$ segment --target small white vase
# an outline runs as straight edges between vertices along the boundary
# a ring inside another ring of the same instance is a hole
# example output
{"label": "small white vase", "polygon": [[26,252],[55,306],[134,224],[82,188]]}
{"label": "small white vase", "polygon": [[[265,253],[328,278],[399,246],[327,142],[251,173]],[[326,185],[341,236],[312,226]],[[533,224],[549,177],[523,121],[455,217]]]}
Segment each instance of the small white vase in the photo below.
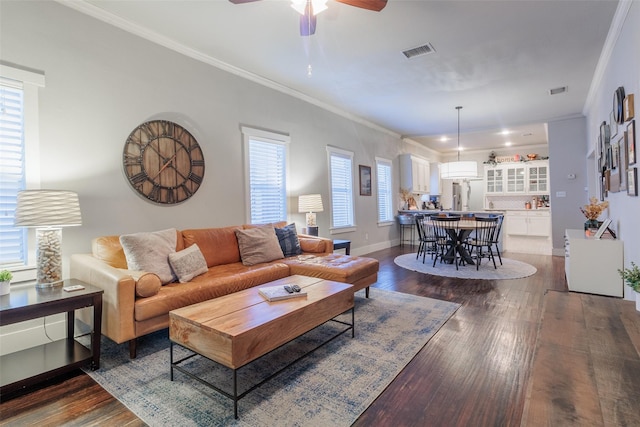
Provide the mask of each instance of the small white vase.
{"label": "small white vase", "polygon": [[0,282],[0,295],[6,295],[10,293],[10,281],[4,281]]}
{"label": "small white vase", "polygon": [[635,292],[635,295],[636,309],[639,313],[640,311],[640,292]]}

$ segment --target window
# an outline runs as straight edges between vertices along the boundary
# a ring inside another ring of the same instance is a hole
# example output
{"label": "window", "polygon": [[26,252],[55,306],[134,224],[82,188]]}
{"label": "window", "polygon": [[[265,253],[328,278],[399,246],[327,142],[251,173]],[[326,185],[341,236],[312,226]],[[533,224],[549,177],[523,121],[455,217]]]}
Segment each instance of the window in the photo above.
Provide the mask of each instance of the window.
{"label": "window", "polygon": [[248,222],[254,224],[262,224],[287,220],[287,164],[289,136],[243,127],[242,131],[244,136],[245,150],[245,165],[247,180],[247,190]]}
{"label": "window", "polygon": [[392,164],[390,160],[380,158],[376,158],[376,170],[377,190],[378,212],[378,223],[393,223],[394,219],[392,205]]}
{"label": "window", "polygon": [[26,188],[35,188],[39,187],[38,128],[38,87],[44,86],[44,76],[39,74],[0,64],[0,265],[4,268],[20,267],[28,264],[30,258],[27,245],[27,229],[13,227],[17,193]]}
{"label": "window", "polygon": [[355,226],[354,214],[353,191],[353,153],[351,152],[327,146],[328,156],[331,198],[331,229],[333,233],[342,232],[353,231]]}

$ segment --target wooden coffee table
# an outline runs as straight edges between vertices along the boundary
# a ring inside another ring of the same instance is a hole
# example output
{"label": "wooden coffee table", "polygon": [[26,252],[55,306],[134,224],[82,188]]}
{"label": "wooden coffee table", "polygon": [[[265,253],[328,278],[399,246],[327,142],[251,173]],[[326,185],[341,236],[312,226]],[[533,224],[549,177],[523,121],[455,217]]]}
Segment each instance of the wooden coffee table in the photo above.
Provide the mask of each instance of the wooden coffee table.
{"label": "wooden coffee table", "polygon": [[[238,419],[238,400],[321,346],[350,330],[354,338],[354,293],[351,285],[304,276],[291,276],[252,288],[179,309],[170,312],[169,332],[170,338],[171,378],[172,382],[175,369],[195,379],[234,401],[234,416]],[[330,320],[343,324],[345,327],[309,352],[242,393],[238,395],[237,382],[237,372],[239,368],[302,335]],[[198,354],[233,370],[233,391],[229,393],[189,372],[179,364]],[[258,292],[259,287],[296,284],[307,292],[307,296],[272,302],[266,301]],[[195,353],[174,362],[174,343],[186,348]],[[335,320],[334,317],[351,310],[351,323]]]}

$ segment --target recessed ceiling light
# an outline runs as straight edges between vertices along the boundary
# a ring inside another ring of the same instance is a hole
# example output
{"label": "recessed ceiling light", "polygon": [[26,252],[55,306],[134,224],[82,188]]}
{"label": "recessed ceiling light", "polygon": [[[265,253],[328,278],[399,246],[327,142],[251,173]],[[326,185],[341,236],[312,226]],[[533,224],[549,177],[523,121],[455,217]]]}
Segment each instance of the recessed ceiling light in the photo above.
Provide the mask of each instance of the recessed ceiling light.
{"label": "recessed ceiling light", "polygon": [[464,149],[464,147],[458,147],[457,150],[459,151],[463,151]]}
{"label": "recessed ceiling light", "polygon": [[445,136],[443,136],[440,138],[440,142],[446,142],[450,140],[450,139]]}
{"label": "recessed ceiling light", "polygon": [[503,130],[498,134],[503,135],[508,135],[512,132],[510,130],[506,129]]}
{"label": "recessed ceiling light", "polygon": [[508,141],[503,145],[507,146],[511,146],[512,144],[512,142],[510,141]]}

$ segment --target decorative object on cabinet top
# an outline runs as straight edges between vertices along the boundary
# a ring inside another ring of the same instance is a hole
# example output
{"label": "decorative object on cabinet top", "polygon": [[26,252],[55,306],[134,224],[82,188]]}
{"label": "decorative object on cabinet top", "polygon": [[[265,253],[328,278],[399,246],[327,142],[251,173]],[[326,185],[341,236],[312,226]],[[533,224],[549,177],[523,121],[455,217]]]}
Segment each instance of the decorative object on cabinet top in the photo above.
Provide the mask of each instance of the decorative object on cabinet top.
{"label": "decorative object on cabinet top", "polygon": [[493,152],[491,152],[487,161],[483,162],[483,164],[495,165],[499,164],[508,163],[513,163],[535,161],[543,160],[547,160],[550,158],[547,156],[541,156],[535,153],[530,153],[525,156],[518,154],[511,155],[507,156],[498,156]]}

